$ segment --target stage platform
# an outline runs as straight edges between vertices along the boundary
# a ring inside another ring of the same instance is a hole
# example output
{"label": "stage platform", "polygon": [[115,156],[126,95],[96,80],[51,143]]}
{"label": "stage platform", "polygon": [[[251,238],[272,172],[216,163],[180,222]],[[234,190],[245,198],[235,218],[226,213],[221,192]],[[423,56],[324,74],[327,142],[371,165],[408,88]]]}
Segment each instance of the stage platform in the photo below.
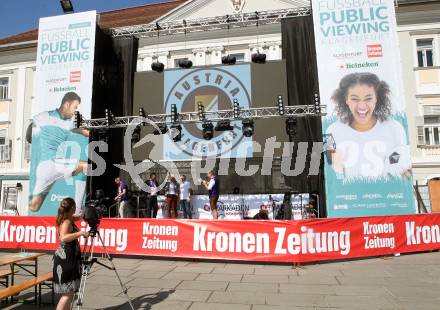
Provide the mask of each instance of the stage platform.
{"label": "stage platform", "polygon": [[[278,221],[236,220],[225,221],[166,219],[103,219],[98,229],[105,244],[111,254],[230,260],[278,262],[306,262],[368,257],[434,250],[440,249],[440,214],[383,216],[371,217]],[[35,250],[55,250],[58,243],[54,217],[2,216],[0,220],[0,247]],[[102,245],[95,239],[96,251],[102,251]],[[84,221],[78,225],[83,230],[89,229]],[[82,246],[86,240],[81,239]]]}

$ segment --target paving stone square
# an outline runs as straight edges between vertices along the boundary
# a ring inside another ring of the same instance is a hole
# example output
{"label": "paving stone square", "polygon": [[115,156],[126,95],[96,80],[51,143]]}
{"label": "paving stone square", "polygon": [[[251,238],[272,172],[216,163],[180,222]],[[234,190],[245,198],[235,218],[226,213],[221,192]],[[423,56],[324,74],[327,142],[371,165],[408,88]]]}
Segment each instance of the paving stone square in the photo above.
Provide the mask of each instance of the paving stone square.
{"label": "paving stone square", "polygon": [[[114,262],[123,282],[127,284],[128,292],[136,309],[199,310],[359,310],[438,310],[440,302],[440,252],[428,252],[403,255],[399,257],[374,258],[305,264],[297,268],[290,264],[270,264],[215,261],[169,260],[149,258],[115,258]],[[95,265],[87,282],[84,309],[126,310],[130,308],[113,271]],[[20,302],[12,304],[2,304],[1,309],[9,310],[46,309],[55,309],[54,305],[39,307],[22,301],[33,302],[33,291],[29,290],[19,295]],[[51,270],[51,257],[48,255],[40,259],[39,267],[41,272]],[[43,302],[50,302],[50,293],[43,294]],[[16,282],[25,278],[21,275],[17,275]]]}

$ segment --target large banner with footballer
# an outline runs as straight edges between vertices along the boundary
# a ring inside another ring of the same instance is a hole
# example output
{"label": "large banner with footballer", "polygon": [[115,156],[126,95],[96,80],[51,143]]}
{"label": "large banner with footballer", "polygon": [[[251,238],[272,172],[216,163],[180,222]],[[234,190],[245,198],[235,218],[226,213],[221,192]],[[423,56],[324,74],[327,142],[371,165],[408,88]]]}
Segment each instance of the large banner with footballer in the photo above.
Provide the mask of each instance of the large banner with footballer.
{"label": "large banner with footballer", "polygon": [[325,170],[327,209],[328,217],[343,217],[396,214],[410,214],[415,212],[412,183],[407,122],[403,89],[394,4],[393,0],[375,1],[354,1],[312,0],[321,103],[327,105],[328,114],[323,120],[323,132],[326,144],[326,159]]}
{"label": "large banner with footballer", "polygon": [[32,104],[32,137],[30,181],[29,214],[34,215],[55,215],[59,206],[60,201],[65,197],[74,197],[80,207],[84,198],[86,184],[86,177],[85,172],[88,155],[88,131],[76,131],[73,124],[75,111],[79,111],[86,118],[90,118],[91,110],[96,22],[96,11],[44,18],[40,19],[39,27],[35,91],[34,100]]}

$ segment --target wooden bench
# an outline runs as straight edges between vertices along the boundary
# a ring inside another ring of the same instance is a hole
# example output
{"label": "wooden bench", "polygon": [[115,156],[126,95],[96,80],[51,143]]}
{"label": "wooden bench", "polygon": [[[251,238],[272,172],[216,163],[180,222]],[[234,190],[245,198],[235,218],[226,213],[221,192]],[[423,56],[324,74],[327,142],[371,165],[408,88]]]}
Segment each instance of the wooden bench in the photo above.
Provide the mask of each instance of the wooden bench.
{"label": "wooden bench", "polygon": [[39,303],[41,306],[41,296],[42,286],[45,286],[51,289],[52,293],[52,304],[54,304],[54,298],[53,285],[52,281],[53,279],[53,275],[52,271],[47,273],[14,285],[4,289],[0,291],[0,300],[15,296],[16,295],[23,291],[33,287],[38,286],[38,296],[36,296],[35,303]]}
{"label": "wooden bench", "polygon": [[0,285],[2,285],[7,288],[9,285],[9,276],[13,275],[11,270],[1,270],[0,273]]}

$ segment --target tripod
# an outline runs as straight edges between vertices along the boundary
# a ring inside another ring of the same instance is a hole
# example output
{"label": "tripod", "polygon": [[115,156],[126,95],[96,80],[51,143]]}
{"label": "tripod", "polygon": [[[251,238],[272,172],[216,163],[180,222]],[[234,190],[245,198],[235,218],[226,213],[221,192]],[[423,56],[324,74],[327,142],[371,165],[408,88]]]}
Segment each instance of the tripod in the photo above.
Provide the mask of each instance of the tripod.
{"label": "tripod", "polygon": [[[112,260],[112,258],[109,254],[100,234],[96,226],[90,229],[91,244],[90,245],[87,239],[83,253],[82,268],[80,286],[78,291],[76,295],[76,306],[78,310],[80,310],[82,305],[83,305],[85,293],[85,289],[88,275],[89,275],[91,270],[94,263],[96,263],[110,270],[114,270],[115,273],[123,292],[127,298],[129,304],[131,309],[134,310],[134,308],[130,298],[127,293],[128,289],[122,282],[120,277]],[[104,253],[103,256],[110,262],[111,266],[108,266],[98,261],[98,258],[94,256],[95,237],[97,237],[101,243],[104,249]],[[72,304],[71,310],[73,309],[75,300]]]}

